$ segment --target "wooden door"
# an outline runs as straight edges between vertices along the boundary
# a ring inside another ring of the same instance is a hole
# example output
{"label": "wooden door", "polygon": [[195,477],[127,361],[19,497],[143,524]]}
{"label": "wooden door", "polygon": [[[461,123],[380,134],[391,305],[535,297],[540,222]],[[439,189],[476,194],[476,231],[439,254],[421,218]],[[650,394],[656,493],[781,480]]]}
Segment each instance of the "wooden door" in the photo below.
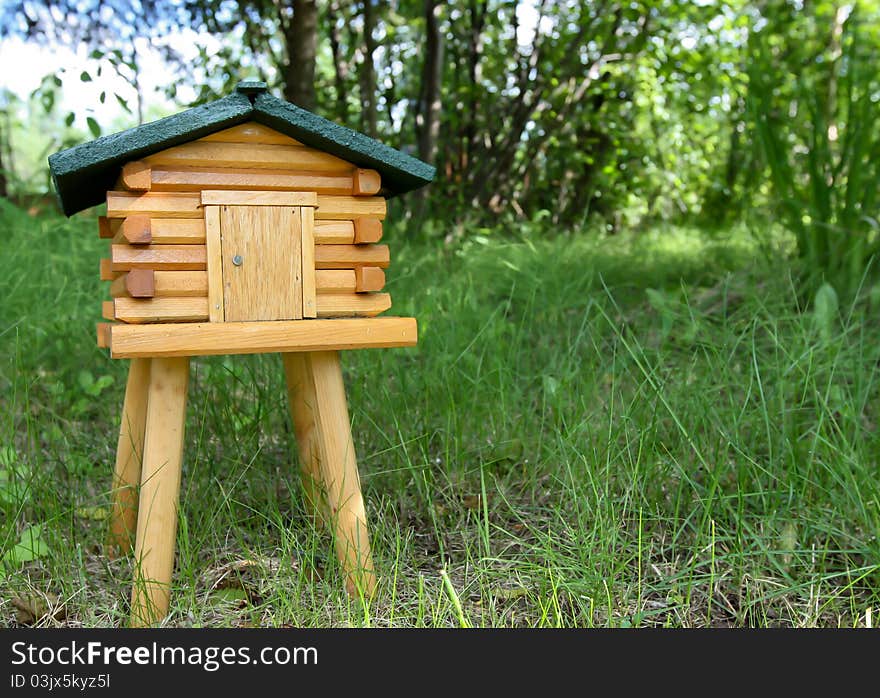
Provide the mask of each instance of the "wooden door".
{"label": "wooden door", "polygon": [[[313,211],[312,207],[290,206],[221,204],[206,207],[206,227],[209,248],[208,261],[209,295],[213,322],[293,320],[315,317],[315,289]],[[212,291],[212,285],[222,287]],[[212,237],[212,227],[217,229]]]}

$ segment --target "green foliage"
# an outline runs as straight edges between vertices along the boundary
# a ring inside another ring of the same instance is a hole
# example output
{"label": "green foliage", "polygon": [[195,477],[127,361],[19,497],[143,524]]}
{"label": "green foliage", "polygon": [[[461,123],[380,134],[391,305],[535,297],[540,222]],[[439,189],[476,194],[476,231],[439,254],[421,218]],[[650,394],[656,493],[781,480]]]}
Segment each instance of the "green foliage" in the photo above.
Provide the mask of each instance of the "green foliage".
{"label": "green foliage", "polygon": [[[614,626],[857,626],[880,603],[878,455],[880,451],[880,334],[870,296],[853,303],[824,290],[807,315],[798,311],[789,265],[781,253],[769,258],[743,227],[713,232],[670,226],[606,237],[594,229],[560,236],[547,216],[518,240],[502,225],[452,239],[448,245],[410,240],[398,221],[385,231],[395,257],[387,275],[396,313],[418,317],[421,342],[413,349],[346,352],[345,379],[380,581],[379,596],[364,609],[343,592],[331,540],[310,524],[302,505],[281,367],[276,356],[209,357],[193,360],[171,625],[247,625]],[[123,625],[130,561],[109,562],[102,552],[126,365],[94,347],[101,289],[95,270],[105,247],[88,215],[67,221],[0,207],[0,252],[9,263],[0,290],[0,472],[0,555],[16,549],[3,564],[0,598],[27,597],[35,587],[64,599],[70,624]],[[36,523],[39,536],[22,536]]]}
{"label": "green foliage", "polygon": [[880,81],[874,60],[880,47],[880,16],[876,9],[822,3],[798,10],[784,3],[770,3],[763,11],[763,26],[752,33],[750,41],[749,101],[761,150],[768,165],[780,210],[797,237],[797,252],[801,262],[801,284],[809,298],[828,280],[846,299],[853,298],[880,247],[877,205],[880,192],[880,133],[875,126],[880,120]]}

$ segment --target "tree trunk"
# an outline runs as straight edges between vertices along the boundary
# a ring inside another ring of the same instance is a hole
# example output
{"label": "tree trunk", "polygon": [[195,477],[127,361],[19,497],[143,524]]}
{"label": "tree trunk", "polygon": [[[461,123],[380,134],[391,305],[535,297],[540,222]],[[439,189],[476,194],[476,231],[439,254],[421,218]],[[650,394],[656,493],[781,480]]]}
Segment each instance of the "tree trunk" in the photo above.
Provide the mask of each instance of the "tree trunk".
{"label": "tree trunk", "polygon": [[377,129],[377,114],[376,75],[374,63],[374,53],[377,45],[373,37],[373,31],[375,27],[375,17],[373,13],[372,0],[363,0],[363,19],[364,55],[361,64],[360,78],[362,113],[361,119],[362,129],[370,137],[375,137]]}
{"label": "tree trunk", "polygon": [[468,90],[469,95],[466,126],[464,131],[465,137],[464,145],[467,163],[473,162],[475,148],[478,135],[478,116],[480,108],[479,94],[481,89],[482,73],[483,33],[488,5],[487,0],[471,0],[469,9],[470,23],[470,32],[468,44],[468,75],[470,84]]}
{"label": "tree trunk", "polygon": [[336,117],[344,123],[348,121],[348,97],[347,82],[349,70],[349,64],[342,52],[340,30],[337,23],[341,10],[338,0],[332,0],[328,6],[327,17],[330,43],[334,66],[334,73],[336,97]]}
{"label": "tree trunk", "polygon": [[318,9],[316,0],[293,0],[294,16],[285,34],[288,58],[285,74],[285,99],[305,109],[312,111],[316,108],[315,77],[317,42]]}
{"label": "tree trunk", "polygon": [[437,0],[425,0],[426,33],[425,56],[422,68],[421,85],[421,96],[416,124],[417,130],[419,156],[423,161],[433,164],[436,159],[440,121],[443,54],[443,44],[439,19],[442,3]]}

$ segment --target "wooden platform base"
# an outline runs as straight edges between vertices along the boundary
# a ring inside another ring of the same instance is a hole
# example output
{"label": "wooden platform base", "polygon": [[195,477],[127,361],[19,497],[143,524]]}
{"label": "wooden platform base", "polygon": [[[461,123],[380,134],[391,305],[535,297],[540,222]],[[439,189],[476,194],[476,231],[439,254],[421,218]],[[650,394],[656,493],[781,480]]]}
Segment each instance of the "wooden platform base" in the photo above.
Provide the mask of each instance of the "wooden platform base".
{"label": "wooden platform base", "polygon": [[[138,358],[132,361],[126,391],[114,478],[113,501],[108,547],[112,553],[128,553],[134,546],[135,570],[132,591],[130,624],[135,627],[155,625],[168,614],[175,549],[189,369],[189,357],[164,357]],[[349,593],[371,596],[376,582],[369,541],[367,524],[338,351],[320,351],[283,354],[290,404],[300,455],[301,473],[308,505],[334,535],[336,551]],[[262,323],[240,323],[253,326]]]}
{"label": "wooden platform base", "polygon": [[375,317],[371,318],[302,320],[262,322],[186,323],[170,323],[146,325],[113,324],[109,326],[109,346],[112,358],[141,358],[233,354],[307,352],[349,349],[401,347],[414,346],[417,340],[417,324],[415,318],[395,317]]}

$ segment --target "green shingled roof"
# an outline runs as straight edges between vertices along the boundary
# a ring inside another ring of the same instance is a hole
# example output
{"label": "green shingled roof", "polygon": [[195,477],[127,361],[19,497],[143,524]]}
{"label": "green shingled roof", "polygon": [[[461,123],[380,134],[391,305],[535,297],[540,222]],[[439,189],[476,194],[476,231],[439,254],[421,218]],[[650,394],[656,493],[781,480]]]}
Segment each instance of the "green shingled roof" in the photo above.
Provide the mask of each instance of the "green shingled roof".
{"label": "green shingled roof", "polygon": [[400,194],[424,186],[433,180],[436,168],[355,131],[327,120],[269,94],[265,83],[254,81],[239,82],[235,93],[212,103],[189,109],[178,114],[61,151],[49,157],[49,165],[63,211],[68,216],[104,201],[106,191],[112,190],[125,163],[248,121],[256,121],[312,147],[339,157],[359,167],[375,169],[381,174],[384,187],[391,194]]}

